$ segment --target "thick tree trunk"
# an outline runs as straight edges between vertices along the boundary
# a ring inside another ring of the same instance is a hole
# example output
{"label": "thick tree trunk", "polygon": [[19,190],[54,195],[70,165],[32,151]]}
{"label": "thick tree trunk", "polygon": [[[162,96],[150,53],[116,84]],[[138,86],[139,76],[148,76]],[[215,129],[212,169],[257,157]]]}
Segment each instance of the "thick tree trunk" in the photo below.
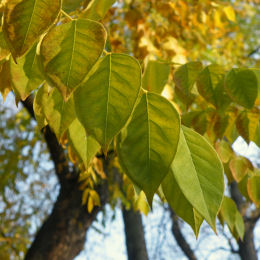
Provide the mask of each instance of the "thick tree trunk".
{"label": "thick tree trunk", "polygon": [[170,210],[172,222],[172,230],[173,236],[174,236],[177,243],[183,252],[189,260],[197,260],[197,259],[193,251],[187,242],[181,231],[178,218],[176,214],[171,210]]}
{"label": "thick tree trunk", "polygon": [[122,214],[123,212],[123,217],[125,230],[126,244],[127,248],[128,260],[148,260],[148,256],[147,251],[144,234],[144,231],[142,223],[141,215],[139,212],[135,212],[132,210],[127,210],[123,207]]}
{"label": "thick tree trunk", "polygon": [[256,223],[259,218],[259,211],[256,216],[246,217],[246,211],[247,207],[245,202],[237,186],[237,182],[232,182],[230,186],[231,196],[233,200],[234,200],[236,204],[238,209],[243,217],[245,225],[245,232],[244,237],[242,242],[239,238],[238,244],[239,248],[238,253],[239,254],[241,259],[244,260],[257,260],[257,252],[255,248],[254,241],[254,237],[253,233]]}
{"label": "thick tree trunk", "polygon": [[[38,232],[34,241],[27,253],[25,260],[68,260],[72,259],[80,253],[83,248],[86,238],[86,232],[94,220],[101,207],[94,209],[91,214],[88,213],[86,207],[81,205],[82,192],[78,189],[78,185],[76,182],[70,189],[65,191],[61,188],[59,196],[55,204],[51,214],[44,223]],[[101,192],[103,187],[101,185],[100,190],[101,199],[103,206],[106,200],[106,191]]]}
{"label": "thick tree trunk", "polygon": [[[51,214],[46,220],[38,232],[32,244],[25,257],[26,260],[67,260],[74,259],[83,248],[86,237],[86,232],[95,219],[97,214],[105,204],[108,197],[108,192],[106,183],[101,184],[97,187],[97,191],[100,197],[101,207],[95,207],[90,215],[88,212],[86,206],[81,206],[82,198],[82,192],[79,188],[80,184],[78,181],[79,172],[73,167],[69,165],[67,158],[62,147],[58,142],[55,135],[47,125],[42,131],[50,152],[51,158],[55,167],[55,172],[60,184],[60,192]],[[30,95],[23,103],[33,118],[34,118],[34,112],[32,107],[33,99]]]}

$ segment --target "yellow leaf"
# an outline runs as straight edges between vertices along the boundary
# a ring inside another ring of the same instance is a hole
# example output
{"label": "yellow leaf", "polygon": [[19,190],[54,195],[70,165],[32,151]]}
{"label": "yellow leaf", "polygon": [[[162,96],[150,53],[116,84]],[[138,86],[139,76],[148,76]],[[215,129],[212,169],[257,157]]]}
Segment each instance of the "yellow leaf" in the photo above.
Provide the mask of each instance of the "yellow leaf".
{"label": "yellow leaf", "polygon": [[228,20],[233,21],[231,22],[236,22],[236,15],[234,9],[233,10],[232,6],[228,6],[223,9],[223,10]]}

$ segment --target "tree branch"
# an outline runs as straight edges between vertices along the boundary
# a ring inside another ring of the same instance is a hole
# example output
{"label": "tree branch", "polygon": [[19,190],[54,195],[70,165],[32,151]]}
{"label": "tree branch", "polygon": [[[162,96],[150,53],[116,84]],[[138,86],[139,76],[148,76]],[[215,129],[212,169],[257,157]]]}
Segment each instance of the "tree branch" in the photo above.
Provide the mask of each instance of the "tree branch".
{"label": "tree branch", "polygon": [[179,221],[177,216],[174,211],[173,212],[170,208],[170,212],[172,221],[172,232],[175,238],[177,243],[189,260],[197,260],[197,259],[193,251],[190,247],[182,233],[179,225]]}

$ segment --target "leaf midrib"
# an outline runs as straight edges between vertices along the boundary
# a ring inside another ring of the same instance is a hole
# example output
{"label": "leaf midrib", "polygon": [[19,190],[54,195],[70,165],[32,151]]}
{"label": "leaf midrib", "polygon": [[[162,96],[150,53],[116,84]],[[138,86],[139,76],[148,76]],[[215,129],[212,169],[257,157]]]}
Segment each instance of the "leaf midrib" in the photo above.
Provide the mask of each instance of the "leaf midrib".
{"label": "leaf midrib", "polygon": [[37,0],[35,0],[34,3],[31,17],[30,18],[29,24],[26,32],[24,40],[22,44],[20,52],[21,50],[22,52],[22,48],[23,49],[28,36],[28,32],[29,33],[33,18],[35,10],[35,8]]}

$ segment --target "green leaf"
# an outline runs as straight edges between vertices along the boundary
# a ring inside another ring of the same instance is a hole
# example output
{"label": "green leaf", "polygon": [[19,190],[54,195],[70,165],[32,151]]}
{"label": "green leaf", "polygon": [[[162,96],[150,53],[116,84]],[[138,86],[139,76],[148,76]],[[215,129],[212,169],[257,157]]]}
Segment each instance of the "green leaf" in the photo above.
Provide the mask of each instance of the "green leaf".
{"label": "green leaf", "polygon": [[166,84],[167,83],[170,71],[170,67],[169,64],[163,63],[156,61],[150,60],[147,65],[144,74],[142,81],[142,87],[147,90],[153,92],[160,94],[163,90],[163,89]]}
{"label": "green leaf", "polygon": [[38,126],[38,127],[40,130],[48,124],[45,117],[44,110],[43,108],[45,104],[48,104],[47,101],[51,88],[46,84],[44,84],[44,85],[40,87],[35,96],[33,106],[34,113]]}
{"label": "green leaf", "polygon": [[260,184],[260,175],[257,175],[250,177],[248,180],[247,186],[248,194],[250,198],[255,204],[259,209],[260,207],[260,188],[259,190]]}
{"label": "green leaf", "polygon": [[196,80],[198,75],[202,69],[202,64],[199,62],[190,62],[188,63],[183,65],[178,68],[174,74],[174,81],[176,85],[176,87],[180,89],[185,95],[189,95],[192,88]]}
{"label": "green leaf", "polygon": [[83,1],[84,0],[63,0],[62,3],[62,8],[65,12],[69,13],[76,10],[76,9],[80,7]]}
{"label": "green leaf", "polygon": [[257,97],[257,90],[258,92],[257,86],[258,84],[257,79],[253,71],[252,71],[248,69],[231,69],[233,70],[229,71],[225,78],[225,89],[227,93],[234,102],[249,109],[253,107],[256,99]]}
{"label": "green leaf", "polygon": [[3,24],[3,30],[5,38],[10,49],[14,59],[24,54],[32,47],[35,42],[54,22],[58,15],[60,11],[61,4],[61,0],[8,0],[4,13]]}
{"label": "green leaf", "polygon": [[237,241],[239,237],[242,241],[244,236],[245,230],[245,228],[243,218],[238,210],[236,213],[235,226],[235,230],[238,236],[236,237]]}
{"label": "green leaf", "polygon": [[223,67],[216,64],[213,64],[208,66],[199,74],[196,82],[200,95],[204,97],[206,101],[212,104],[216,107],[220,107],[228,103],[228,97],[224,95],[223,90],[224,92],[224,72],[225,74]]}
{"label": "green leaf", "polygon": [[190,203],[186,198],[179,187],[175,179],[172,169],[170,171],[164,179],[162,183],[162,188],[166,199],[171,207],[177,215],[190,225],[194,232],[197,238],[198,236],[200,227],[203,221],[203,219],[199,213],[197,212],[196,217],[195,214],[195,210]]}
{"label": "green leaf", "polygon": [[184,195],[191,204],[206,220],[216,232],[216,216],[219,210],[222,201],[224,190],[224,181],[223,168],[219,158],[215,150],[206,140],[206,139],[194,131],[188,128],[183,126],[181,131],[178,149],[172,165],[172,169],[177,182]]}
{"label": "green leaf", "polygon": [[227,224],[231,231],[232,232],[234,228],[236,218],[236,214],[238,210],[237,209],[236,205],[233,200],[225,196],[224,197],[221,208],[220,213],[223,219]]}
{"label": "green leaf", "polygon": [[9,92],[11,91],[12,87],[11,83],[10,66],[10,62],[9,60],[5,60],[1,65],[0,63],[0,92],[3,98],[3,101],[5,101],[5,99]]}
{"label": "green leaf", "polygon": [[10,67],[11,74],[13,87],[19,95],[19,97],[23,100],[25,100],[30,94],[34,89],[38,88],[43,81],[44,80],[42,76],[38,67],[36,56],[36,43],[35,45],[27,54],[27,55],[19,59],[17,59],[17,64],[13,61],[11,62]]}
{"label": "green leaf", "polygon": [[123,132],[121,136],[121,142],[117,142],[117,148],[119,160],[121,165],[130,179],[140,187],[145,193],[151,207],[153,197],[159,186],[164,178],[168,173],[171,164],[175,155],[179,138],[180,126],[180,122],[179,115],[171,102],[156,93],[144,92],[141,98],[133,113],[132,119],[127,127]]}
{"label": "green leaf", "polygon": [[99,144],[97,142],[93,137],[89,136],[88,137],[84,128],[81,124],[78,119],[75,119],[71,124],[68,129],[69,135],[69,139],[72,146],[75,151],[84,164],[86,169],[88,169],[88,166],[91,161],[100,148]]}
{"label": "green leaf", "polygon": [[123,54],[109,54],[101,59],[95,67],[92,74],[88,76],[88,78],[75,92],[74,97],[77,115],[80,121],[85,128],[88,134],[93,136],[101,145],[105,151],[112,140],[115,135],[117,135],[126,123],[132,112],[140,91],[141,83],[141,69],[137,60],[130,56]]}
{"label": "green leaf", "polygon": [[44,113],[50,127],[54,132],[58,140],[60,140],[65,132],[76,117],[74,107],[74,101],[73,96],[67,101],[65,102],[60,93],[56,88],[53,88],[48,97],[45,104],[43,104],[44,108]]}
{"label": "green leaf", "polygon": [[220,158],[223,163],[227,163],[231,158],[234,154],[234,153],[229,143],[223,140],[220,141],[215,144],[215,146],[216,150]]}
{"label": "green leaf", "polygon": [[82,81],[103,52],[106,36],[106,32],[102,24],[94,21],[79,19],[55,27],[50,30],[43,39],[40,50],[40,60],[44,74],[51,85],[57,87],[60,91],[65,99],[67,99],[73,91]]}
{"label": "green leaf", "polygon": [[116,1],[117,0],[92,0],[88,5],[87,9],[86,10],[83,14],[84,17],[90,19],[95,20],[99,20],[103,19],[103,18],[109,9]]}
{"label": "green leaf", "polygon": [[10,53],[9,49],[6,42],[4,38],[4,35],[1,29],[0,30],[0,61],[1,61],[7,57]]}
{"label": "green leaf", "polygon": [[233,176],[236,181],[239,182],[243,179],[249,169],[253,169],[253,167],[248,159],[242,156],[237,156],[230,161],[229,166]]}

